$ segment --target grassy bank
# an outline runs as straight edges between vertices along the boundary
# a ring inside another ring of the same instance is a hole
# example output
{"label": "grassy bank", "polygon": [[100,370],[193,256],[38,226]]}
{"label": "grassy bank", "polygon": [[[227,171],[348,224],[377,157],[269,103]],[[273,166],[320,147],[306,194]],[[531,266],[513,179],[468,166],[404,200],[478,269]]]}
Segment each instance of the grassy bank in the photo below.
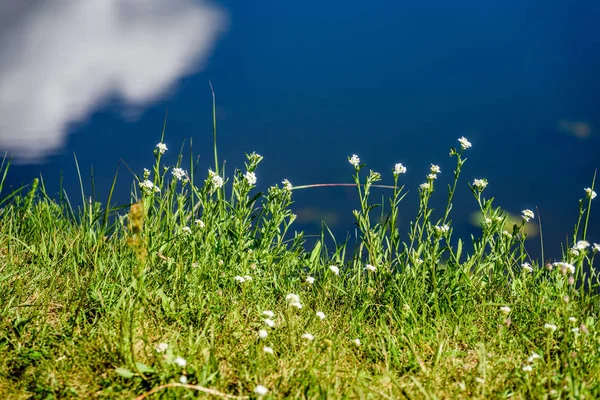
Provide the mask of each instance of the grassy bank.
{"label": "grassy bank", "polygon": [[[392,168],[385,183],[377,172],[367,172],[356,155],[348,159],[357,191],[356,227],[359,233],[356,251],[350,253],[343,242],[332,243],[325,228],[322,239],[308,248],[302,235],[291,228],[295,217],[290,210],[295,191],[311,189],[285,182],[259,194],[255,187],[261,155],[248,154],[245,168],[226,176],[215,151],[214,171],[195,165],[164,165],[162,158],[168,150],[161,140],[154,152],[154,166],[136,176],[129,206],[113,208],[110,194],[103,205],[87,198],[82,184],[81,207],[74,209],[65,194],[53,200],[40,181],[12,194],[2,193],[0,222],[0,398],[96,398],[119,399],[212,397],[217,398],[520,398],[600,398],[600,327],[598,323],[598,274],[590,268],[600,246],[585,242],[594,186],[582,195],[574,234],[561,260],[531,260],[525,248],[526,224],[536,224],[535,214],[527,209],[515,224],[485,196],[486,181],[462,182],[459,178],[471,146],[463,137],[449,153],[456,160],[455,179],[448,192],[436,189],[436,176],[442,172],[434,164],[424,183],[409,195],[420,196],[420,209],[408,232],[397,231],[397,214],[405,192],[401,182],[406,170],[400,163]],[[482,233],[467,253],[452,235],[451,205],[455,190],[470,190],[482,213]],[[371,202],[370,191],[374,185],[389,186],[389,200],[380,206]],[[432,195],[449,197],[446,210],[432,210],[428,204]],[[0,176],[5,176],[9,166],[4,162]]]}

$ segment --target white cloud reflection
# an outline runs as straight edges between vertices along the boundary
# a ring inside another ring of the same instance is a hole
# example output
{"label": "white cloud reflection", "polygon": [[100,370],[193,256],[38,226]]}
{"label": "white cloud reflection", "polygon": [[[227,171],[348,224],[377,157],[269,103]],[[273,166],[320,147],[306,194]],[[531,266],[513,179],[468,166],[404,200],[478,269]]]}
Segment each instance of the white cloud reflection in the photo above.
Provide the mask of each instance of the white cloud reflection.
{"label": "white cloud reflection", "polygon": [[156,100],[174,86],[178,79],[201,68],[219,35],[226,26],[226,15],[217,7],[198,0],[16,0],[0,3],[0,151],[9,151],[18,162],[39,162],[47,155],[57,151],[64,144],[69,124],[83,120],[111,96],[120,96],[128,108],[139,108]]}

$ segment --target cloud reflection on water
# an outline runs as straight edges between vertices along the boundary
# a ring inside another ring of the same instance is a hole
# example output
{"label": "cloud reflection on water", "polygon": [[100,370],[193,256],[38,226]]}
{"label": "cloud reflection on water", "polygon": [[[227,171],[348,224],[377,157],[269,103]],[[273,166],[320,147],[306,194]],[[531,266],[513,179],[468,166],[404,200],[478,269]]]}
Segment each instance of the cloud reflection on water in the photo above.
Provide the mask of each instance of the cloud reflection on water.
{"label": "cloud reflection on water", "polygon": [[70,124],[83,121],[111,97],[116,96],[122,99],[127,108],[140,109],[167,93],[182,76],[199,70],[228,22],[226,15],[219,7],[197,0],[35,0],[26,2],[0,3],[0,151],[7,151],[20,163],[42,162],[46,156],[58,151],[64,143]]}

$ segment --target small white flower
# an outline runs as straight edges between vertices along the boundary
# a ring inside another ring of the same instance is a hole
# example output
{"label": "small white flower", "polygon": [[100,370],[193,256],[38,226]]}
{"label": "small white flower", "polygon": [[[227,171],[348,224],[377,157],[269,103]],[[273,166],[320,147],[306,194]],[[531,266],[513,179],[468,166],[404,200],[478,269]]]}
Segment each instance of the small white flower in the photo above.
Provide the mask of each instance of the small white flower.
{"label": "small white flower", "polygon": [[500,310],[503,314],[507,315],[511,312],[511,308],[507,306],[502,306],[501,308],[500,306]]}
{"label": "small white flower", "polygon": [[274,354],[274,352],[272,348],[267,346],[265,346],[264,348],[263,346],[263,351],[266,353],[270,354]]}
{"label": "small white flower", "polygon": [[527,222],[531,219],[535,218],[535,216],[534,212],[528,209],[526,209],[522,211],[522,218]]}
{"label": "small white flower", "polygon": [[308,333],[305,333],[300,337],[309,341],[310,341],[314,340],[314,336],[312,334]]}
{"label": "small white flower", "polygon": [[592,199],[596,198],[597,194],[597,193],[590,188],[586,188],[584,189],[588,197],[590,197]]}
{"label": "small white flower", "polygon": [[574,334],[578,334],[579,332],[579,328],[577,327],[572,328],[571,330]]}
{"label": "small white flower", "polygon": [[273,318],[275,314],[274,313],[274,312],[270,310],[266,310],[262,312],[262,314],[270,318]]}
{"label": "small white flower", "polygon": [[430,189],[430,185],[431,186],[429,182],[424,182],[426,183],[422,183],[419,187],[423,190],[427,190]]}
{"label": "small white flower", "polygon": [[403,174],[407,172],[407,168],[401,163],[397,163],[394,167],[394,173],[393,171],[394,176],[396,176],[400,174]]}
{"label": "small white flower", "polygon": [[[218,175],[217,175],[214,173],[213,172],[211,179],[211,181],[214,187],[217,189],[221,188],[223,186],[224,182],[223,178]],[[211,170],[210,172],[212,172]]]}
{"label": "small white flower", "polygon": [[484,222],[486,225],[490,225],[492,224],[492,220],[488,217],[486,217],[484,221]]}
{"label": "small white flower", "polygon": [[252,277],[248,275],[246,275],[242,277],[246,280],[244,281],[252,281]]}
{"label": "small white flower", "polygon": [[241,276],[236,276],[235,275],[234,280],[240,283],[244,283],[245,282],[245,278]]}
{"label": "small white flower", "polygon": [[168,344],[163,342],[164,343],[159,343],[156,348],[155,347],[156,352],[161,353],[167,350],[168,348]]}
{"label": "small white flower", "polygon": [[186,172],[183,169],[179,168],[173,168],[173,170],[171,172],[174,178],[175,178],[178,180],[180,180],[186,176]]}
{"label": "small white flower", "polygon": [[570,317],[569,316],[568,321],[573,322],[573,323],[577,321],[578,320],[574,317]]}
{"label": "small white flower", "polygon": [[372,272],[376,272],[377,268],[375,266],[368,264],[365,267],[365,269]]}
{"label": "small white flower", "polygon": [[487,187],[488,183],[489,182],[485,179],[475,179],[473,182],[473,186],[479,190],[482,191]]}
{"label": "small white flower", "polygon": [[309,276],[306,278],[306,282],[310,284],[313,284],[315,280],[315,278],[311,276]]}
{"label": "small white flower", "polygon": [[163,143],[158,143],[156,146],[160,154],[164,154],[168,149],[166,145]]}
{"label": "small white flower", "polygon": [[184,226],[181,230],[183,234],[188,235],[192,233],[191,228],[187,226]]}
{"label": "small white flower", "polygon": [[449,225],[445,224],[441,226],[434,226],[434,228],[436,231],[436,233],[440,234],[440,235],[445,233],[448,232],[450,228]]}
{"label": "small white flower", "polygon": [[430,170],[432,174],[436,174],[441,172],[441,170],[439,166],[437,165],[431,164]]}
{"label": "small white flower", "polygon": [[290,191],[294,188],[288,179],[284,179],[282,182],[284,189]]}
{"label": "small white flower", "polygon": [[533,268],[530,264],[526,262],[521,265],[522,269],[528,272],[533,272]]}
{"label": "small white flower", "polygon": [[172,361],[176,364],[181,367],[185,367],[187,365],[187,361],[183,358],[178,356]]}
{"label": "small white flower", "polygon": [[179,382],[183,384],[187,384],[188,381],[186,376],[185,375],[181,375],[179,379]]}
{"label": "small white flower", "polygon": [[329,268],[335,275],[339,275],[339,267],[334,265],[330,265],[332,266],[329,266]]}
{"label": "small white flower", "polygon": [[160,192],[160,188],[159,188],[153,184],[154,183],[147,179],[145,180],[139,184],[141,189],[145,192],[147,193],[156,192]]}
{"label": "small white flower", "polygon": [[570,249],[569,250],[569,254],[570,254],[575,257],[579,256],[579,250],[572,248]]}
{"label": "small white flower", "polygon": [[299,302],[294,302],[290,303],[291,308],[292,307],[296,307],[298,309],[302,309],[303,305]]}
{"label": "small white flower", "polygon": [[295,303],[300,303],[300,299],[298,295],[291,293],[285,296],[287,297],[285,298],[288,303],[288,304]]}
{"label": "small white flower", "polygon": [[427,177],[428,179],[433,180],[437,179],[437,174],[428,174]]}
{"label": "small white flower", "polygon": [[196,219],[195,221],[195,225],[199,227],[201,229],[203,229],[205,227],[205,223],[200,219]]}
{"label": "small white flower", "polygon": [[361,342],[359,338],[355,338],[357,339],[353,339],[352,341],[355,345],[355,346],[359,347],[361,344]]}
{"label": "small white flower", "polygon": [[533,351],[530,357],[529,356],[527,361],[530,363],[532,363],[537,359],[541,359],[542,357],[538,354],[534,352]]}
{"label": "small white flower", "polygon": [[247,171],[244,176],[244,178],[248,183],[250,185],[255,185],[257,181],[257,179],[255,174],[256,173]]}
{"label": "small white flower", "polygon": [[526,372],[531,372],[532,370],[532,366],[530,365],[526,365],[522,367],[522,370]]}
{"label": "small white flower", "polygon": [[326,315],[321,311],[317,311],[316,314],[316,316],[320,318],[322,320],[326,318]]}
{"label": "small white flower", "polygon": [[263,339],[267,338],[268,334],[268,332],[266,330],[262,329],[260,329],[258,333],[259,337],[262,339]]}
{"label": "small white flower", "polygon": [[458,140],[460,143],[463,150],[470,148],[472,146],[470,142],[463,136],[464,137],[459,138]]}
{"label": "small white flower", "polygon": [[512,238],[512,234],[506,230],[503,230],[502,232],[502,236],[503,235],[508,238],[510,238],[508,239]]}
{"label": "small white flower", "polygon": [[592,248],[594,252],[599,252],[600,250],[600,244],[596,243],[594,243]]}
{"label": "small white flower", "polygon": [[145,169],[144,167],[143,172],[144,179],[146,179],[150,176],[151,172],[151,171],[146,168]]}
{"label": "small white flower", "polygon": [[553,266],[560,268],[561,273],[564,275],[568,273],[573,274],[575,273],[575,267],[571,264],[564,262],[557,262],[553,263]]}
{"label": "small white flower", "polygon": [[590,244],[589,242],[584,240],[580,240],[574,245],[574,249],[579,250],[584,250],[590,246]]}
{"label": "small white flower", "polygon": [[257,395],[262,396],[268,393],[269,390],[264,386],[262,385],[257,385],[254,390],[254,391]]}
{"label": "small white flower", "polygon": [[355,167],[355,169],[359,168],[360,162],[360,158],[355,154],[354,154],[350,157],[349,158],[349,163]]}
{"label": "small white flower", "polygon": [[270,327],[273,328],[275,326],[275,322],[271,319],[268,318],[264,320],[265,324]]}
{"label": "small white flower", "polygon": [[556,325],[548,323],[547,322],[544,326],[544,329],[551,330],[549,331],[554,332],[559,328]]}

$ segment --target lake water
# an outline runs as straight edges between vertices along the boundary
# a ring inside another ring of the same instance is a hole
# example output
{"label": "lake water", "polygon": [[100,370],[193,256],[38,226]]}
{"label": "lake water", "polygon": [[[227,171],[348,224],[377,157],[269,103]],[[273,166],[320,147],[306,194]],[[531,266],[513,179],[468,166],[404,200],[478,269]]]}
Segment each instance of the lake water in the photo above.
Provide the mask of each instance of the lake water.
{"label": "lake water", "polygon": [[[72,152],[76,153],[86,178],[93,164],[97,193],[105,199],[120,158],[138,173],[153,163],[152,151],[159,139],[165,114],[168,108],[166,163],[175,163],[180,147],[191,137],[203,170],[212,166],[212,133],[210,79],[216,91],[220,158],[227,161],[227,168],[243,167],[244,153],[255,151],[266,157],[256,175],[262,188],[287,178],[294,184],[353,182],[347,157],[354,153],[391,183],[393,165],[401,161],[409,170],[401,179],[410,190],[401,217],[401,232],[408,232],[407,221],[415,215],[419,184],[423,182],[432,162],[442,167],[433,206],[442,209],[455,164],[447,152],[464,135],[472,142],[452,213],[456,233],[463,236],[479,231],[469,223],[469,215],[478,208],[466,184],[478,177],[490,181],[484,195],[497,199],[495,204],[518,215],[523,208],[540,210],[547,255],[560,258],[560,243],[571,237],[580,199],[600,162],[600,1],[584,0],[575,2],[510,0],[495,3],[476,1],[406,3],[389,1],[215,2],[174,1],[166,8],[158,2],[100,0],[20,4],[16,1],[0,7],[0,84],[0,151],[10,151],[18,164],[12,167],[7,180],[14,188],[42,173],[51,192],[57,192],[61,170],[66,190],[76,199],[79,188]],[[354,189],[322,188],[295,192],[295,210],[300,217],[297,227],[318,235],[322,217],[341,235],[353,228],[351,209],[359,207]],[[121,166],[116,199],[125,204],[133,176]],[[592,213],[587,239],[600,243],[600,218]],[[538,238],[529,241],[533,254],[538,254]]]}

